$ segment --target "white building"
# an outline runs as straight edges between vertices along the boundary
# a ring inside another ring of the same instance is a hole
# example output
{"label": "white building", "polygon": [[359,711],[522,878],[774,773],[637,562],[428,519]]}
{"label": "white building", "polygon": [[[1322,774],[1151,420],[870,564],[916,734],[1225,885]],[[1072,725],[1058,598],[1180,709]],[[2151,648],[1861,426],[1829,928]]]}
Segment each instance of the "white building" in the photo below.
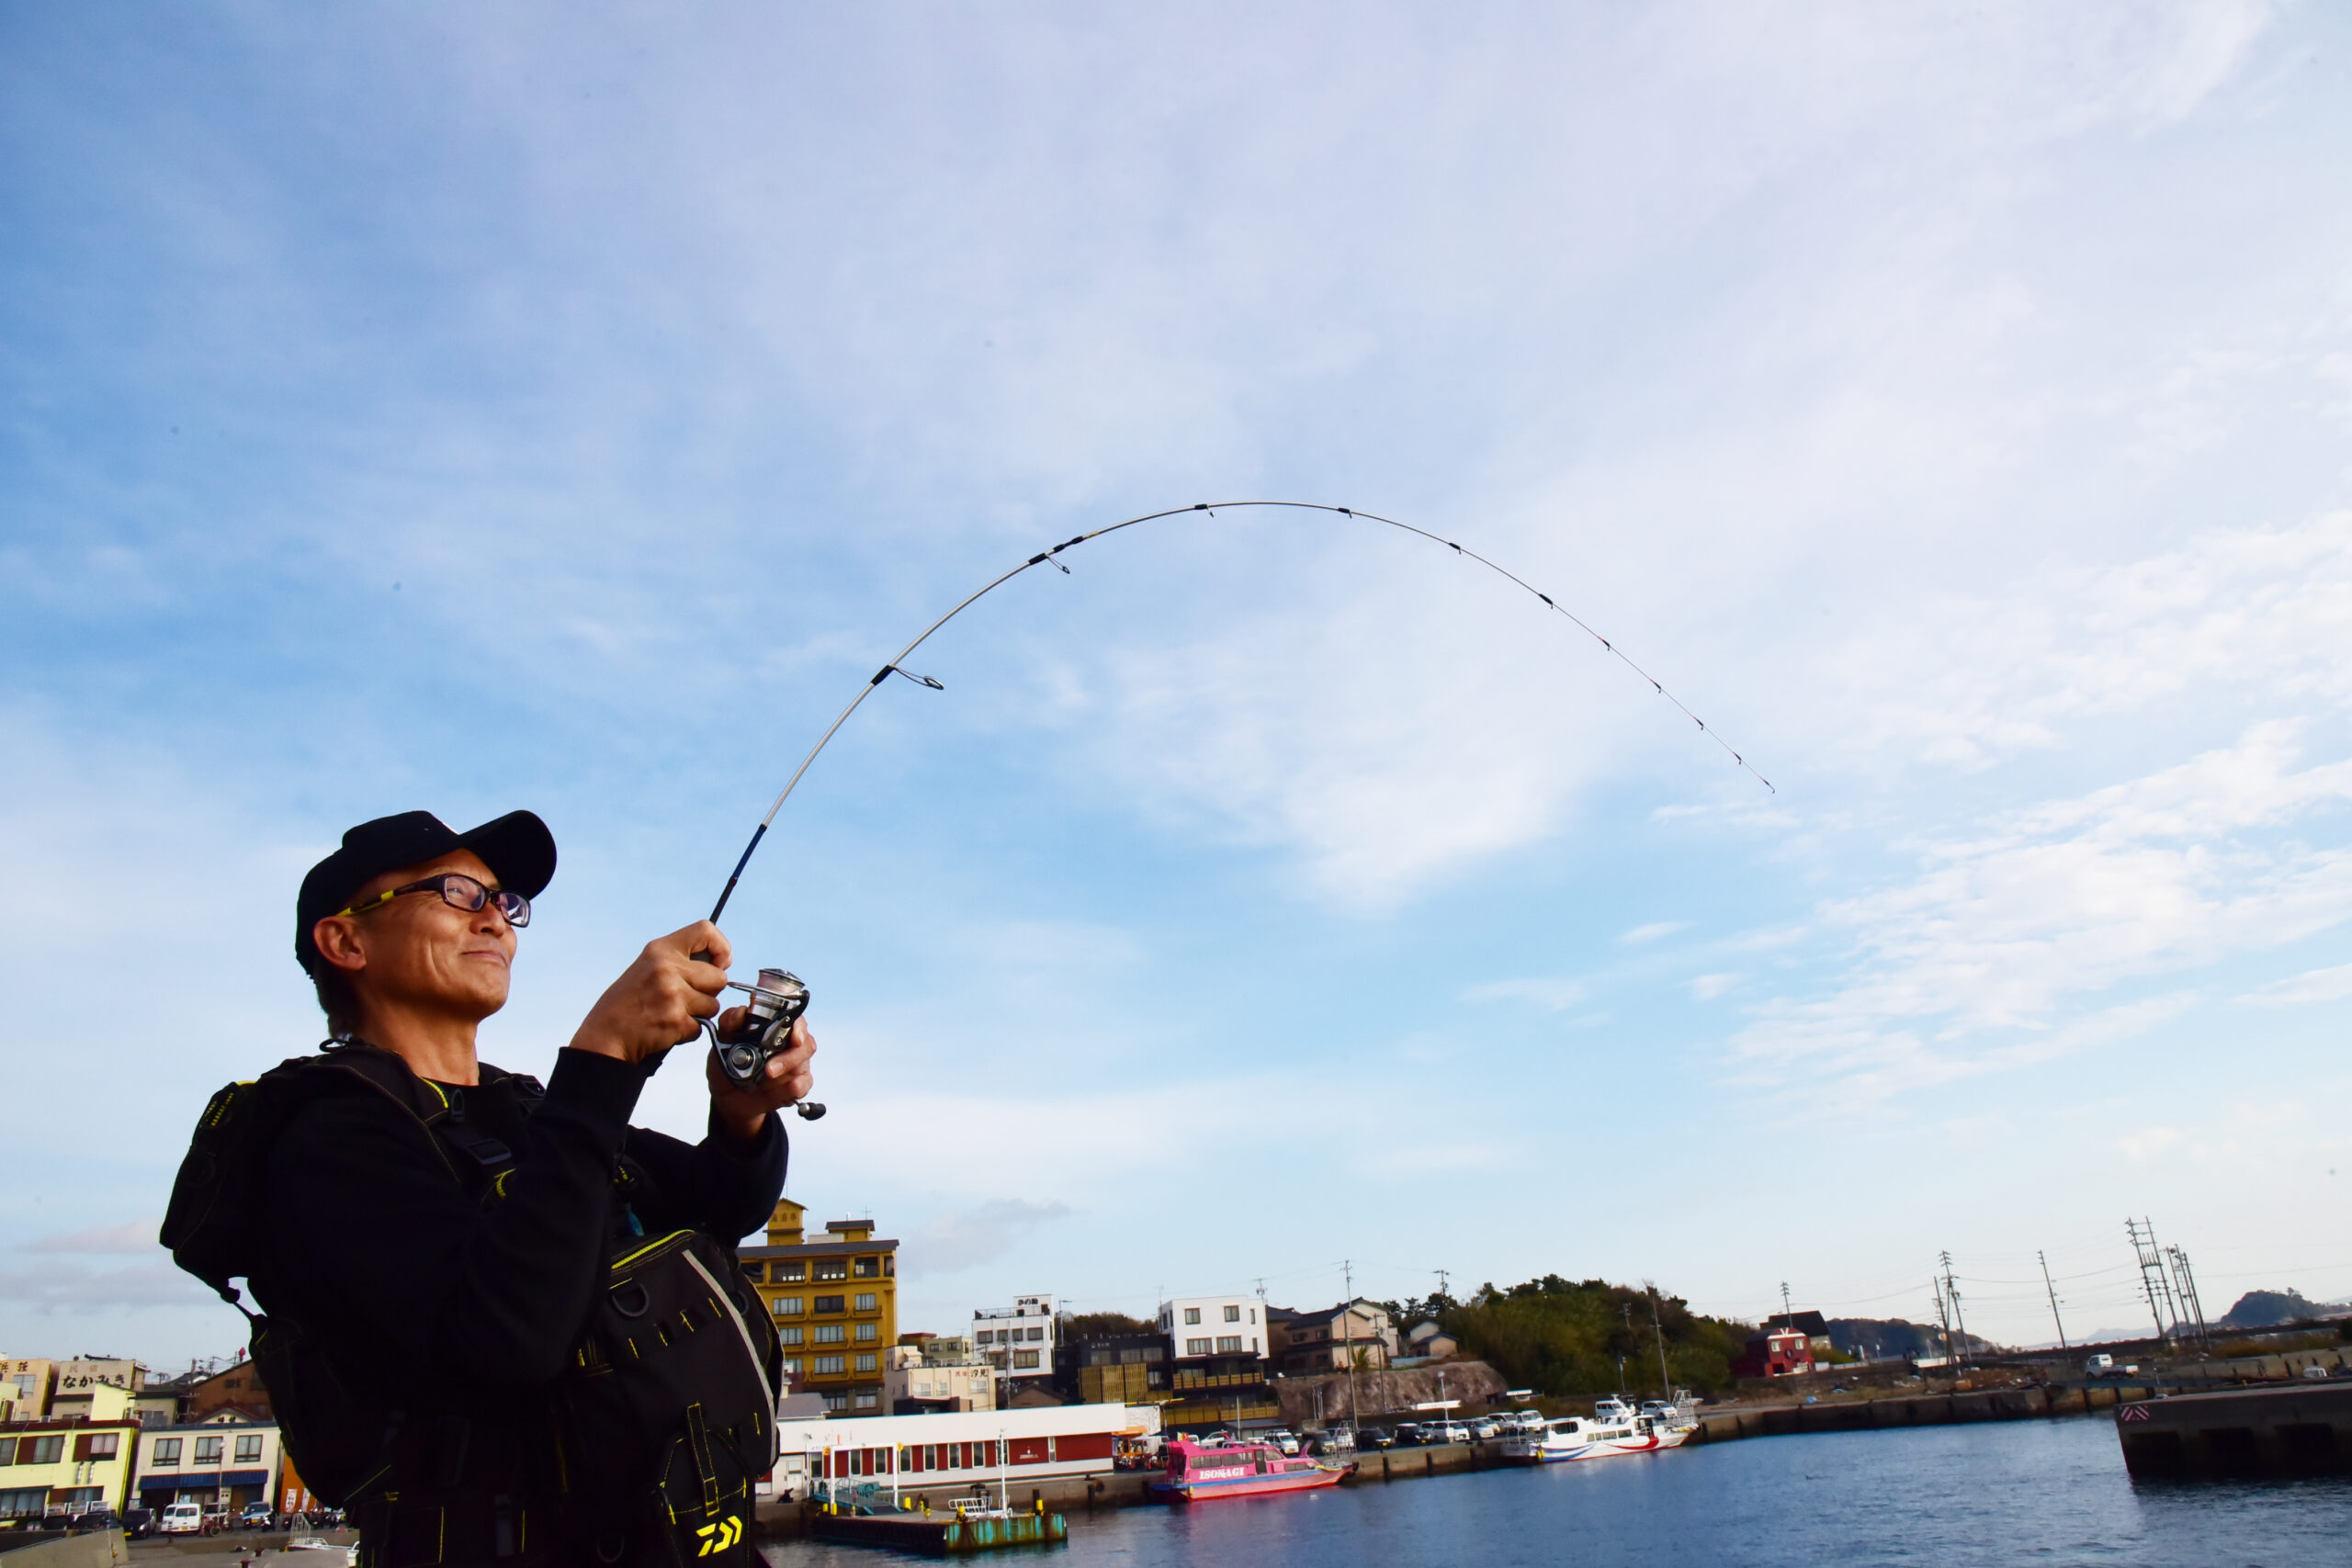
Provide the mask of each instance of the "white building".
{"label": "white building", "polygon": [[886,1415],[984,1412],[995,1409],[995,1366],[977,1355],[968,1341],[954,1338],[935,1339],[924,1335],[922,1344],[902,1343],[884,1352]]}
{"label": "white building", "polygon": [[779,1418],[780,1457],[771,1477],[759,1487],[763,1501],[802,1498],[828,1478],[846,1491],[871,1485],[883,1495],[928,1495],[935,1507],[983,1492],[992,1505],[1001,1495],[1017,1508],[1028,1506],[1030,1489],[1041,1482],[1110,1473],[1120,1439],[1143,1440],[1158,1436],[1160,1414],[1155,1407],[1095,1404],[980,1412],[821,1419]]}
{"label": "white building", "polygon": [[1018,1297],[1010,1309],[984,1309],[974,1312],[973,1338],[978,1354],[993,1364],[1010,1382],[998,1404],[1009,1404],[1012,1394],[1023,1387],[1050,1388],[1057,1341],[1057,1302],[1052,1294]]}
{"label": "white building", "polygon": [[254,1502],[276,1504],[282,1462],[279,1428],[274,1424],[254,1424],[225,1409],[200,1423],[150,1427],[141,1432],[132,1493],[134,1505],[157,1509],[179,1501],[198,1502],[207,1508],[235,1512]]}
{"label": "white building", "polygon": [[1262,1359],[1268,1354],[1267,1329],[1262,1320],[1265,1308],[1255,1296],[1220,1295],[1173,1299],[1161,1304],[1158,1325],[1170,1339],[1172,1355],[1178,1363],[1215,1357],[1242,1356]]}

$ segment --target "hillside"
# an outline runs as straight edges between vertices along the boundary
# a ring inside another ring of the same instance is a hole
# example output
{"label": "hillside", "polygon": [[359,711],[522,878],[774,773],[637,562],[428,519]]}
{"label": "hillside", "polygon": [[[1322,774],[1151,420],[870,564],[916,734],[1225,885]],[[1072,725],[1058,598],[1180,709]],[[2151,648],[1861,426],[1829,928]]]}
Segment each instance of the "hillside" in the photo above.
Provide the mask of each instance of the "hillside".
{"label": "hillside", "polygon": [[[1653,1297],[1644,1290],[1597,1280],[1573,1282],[1549,1275],[1501,1290],[1488,1283],[1465,1303],[1440,1297],[1412,1305],[1415,1314],[1433,1315],[1467,1352],[1487,1360],[1509,1385],[1562,1396],[1615,1392],[1620,1386],[1620,1357],[1627,1392],[1656,1393],[1659,1385],[1658,1331],[1652,1327]],[[1751,1325],[1694,1314],[1681,1299],[1663,1295],[1656,1301],[1671,1382],[1712,1394],[1732,1386],[1730,1362],[1743,1348]]]}

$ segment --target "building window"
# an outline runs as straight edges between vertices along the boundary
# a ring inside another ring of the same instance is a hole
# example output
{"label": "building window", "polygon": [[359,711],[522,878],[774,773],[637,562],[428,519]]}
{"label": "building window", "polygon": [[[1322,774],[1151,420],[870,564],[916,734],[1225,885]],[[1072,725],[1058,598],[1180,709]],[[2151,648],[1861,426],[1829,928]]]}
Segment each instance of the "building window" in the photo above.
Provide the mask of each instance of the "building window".
{"label": "building window", "polygon": [[860,1279],[876,1278],[879,1276],[879,1258],[876,1257],[859,1257],[854,1261],[854,1275]]}
{"label": "building window", "polygon": [[1227,1305],[1224,1309],[1224,1320],[1228,1323],[1238,1323],[1240,1319],[1240,1308],[1237,1305]]}
{"label": "building window", "polygon": [[1211,1340],[1204,1337],[1187,1338],[1185,1354],[1189,1356],[1204,1356],[1211,1353]]}
{"label": "building window", "polygon": [[119,1434],[111,1432],[81,1435],[76,1438],[74,1447],[74,1458],[77,1462],[94,1461],[111,1461],[119,1456]]}
{"label": "building window", "polygon": [[848,1278],[848,1266],[845,1258],[821,1258],[815,1261],[814,1277],[819,1281],[838,1280]]}
{"label": "building window", "polygon": [[1242,1342],[1239,1337],[1219,1337],[1216,1341],[1216,1348],[1219,1353],[1238,1353],[1242,1348]]}
{"label": "building window", "polygon": [[857,1342],[871,1343],[878,1339],[879,1325],[872,1323],[860,1323],[854,1326],[854,1337]]}
{"label": "building window", "polygon": [[862,1373],[869,1373],[877,1370],[877,1355],[874,1353],[862,1353],[855,1357],[855,1371]]}
{"label": "building window", "polygon": [[775,1303],[775,1312],[778,1316],[799,1315],[804,1312],[805,1298],[797,1296],[778,1297]]}
{"label": "building window", "polygon": [[1038,1367],[1040,1359],[1040,1352],[1034,1350],[1018,1350],[1013,1352],[1012,1360],[1013,1367],[1017,1370],[1034,1370]]}
{"label": "building window", "polygon": [[823,1395],[825,1406],[829,1413],[842,1411],[848,1407],[847,1395],[840,1393],[827,1393]]}
{"label": "building window", "polygon": [[153,1452],[153,1462],[158,1466],[175,1466],[181,1461],[182,1439],[175,1438],[156,1439]]}
{"label": "building window", "polygon": [[878,1396],[872,1393],[859,1393],[854,1397],[854,1408],[863,1411],[871,1411],[878,1408]]}
{"label": "building window", "polygon": [[976,1343],[982,1345],[989,1345],[994,1342],[994,1332],[990,1330],[980,1330],[976,1336]]}
{"label": "building window", "polygon": [[263,1439],[259,1434],[238,1436],[235,1445],[235,1461],[241,1464],[259,1463],[262,1458]]}
{"label": "building window", "polygon": [[877,1310],[877,1296],[874,1293],[858,1293],[854,1299],[854,1309],[859,1312],[870,1312]]}
{"label": "building window", "polygon": [[1187,1325],[1198,1325],[1201,1322],[1201,1310],[1196,1307],[1184,1309],[1184,1321]]}
{"label": "building window", "polygon": [[1035,1326],[1027,1329],[1027,1338],[1033,1342],[1040,1342],[1046,1337],[1045,1329],[1041,1326]]}
{"label": "building window", "polygon": [[839,1354],[814,1357],[811,1363],[812,1375],[830,1375],[840,1374],[845,1370],[844,1358]]}
{"label": "building window", "polygon": [[844,1295],[820,1295],[813,1298],[813,1312],[820,1314],[842,1313],[846,1310]]}
{"label": "building window", "polygon": [[814,1341],[819,1344],[840,1344],[844,1342],[846,1337],[846,1325],[839,1324],[818,1325],[814,1330]]}
{"label": "building window", "polygon": [[894,1277],[895,1269],[895,1259],[893,1255],[884,1254],[882,1260],[882,1271],[884,1278]]}
{"label": "building window", "polygon": [[783,1345],[790,1347],[799,1347],[804,1341],[804,1329],[797,1325],[790,1325],[780,1329],[780,1340]]}
{"label": "building window", "polygon": [[220,1437],[199,1437],[195,1442],[194,1462],[199,1465],[216,1465],[220,1464],[223,1440]]}
{"label": "building window", "polygon": [[790,1282],[803,1280],[806,1277],[806,1263],[801,1260],[779,1261],[773,1266],[771,1279],[776,1282]]}

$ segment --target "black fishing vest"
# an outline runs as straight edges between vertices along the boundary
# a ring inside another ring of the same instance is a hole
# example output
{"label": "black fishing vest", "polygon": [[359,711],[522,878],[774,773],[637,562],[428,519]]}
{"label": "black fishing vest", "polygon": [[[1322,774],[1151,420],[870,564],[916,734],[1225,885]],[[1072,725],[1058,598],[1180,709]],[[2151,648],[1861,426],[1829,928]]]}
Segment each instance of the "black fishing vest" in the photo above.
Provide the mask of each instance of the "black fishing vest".
{"label": "black fishing vest", "polygon": [[[224,1087],[206,1107],[175,1183],[160,1239],[178,1262],[249,1317],[252,1358],[270,1394],[288,1456],[313,1494],[351,1512],[359,1526],[361,1568],[578,1563],[751,1566],[754,1485],[775,1460],[776,1335],[729,1245],[695,1229],[615,1238],[605,1281],[576,1337],[563,1373],[533,1398],[490,1411],[459,1388],[435,1411],[386,1410],[351,1389],[304,1324],[283,1310],[266,1316],[245,1308],[233,1280],[270,1278],[262,1174],[277,1136],[302,1108],[323,1095],[379,1094],[400,1108],[458,1185],[478,1202],[496,1202],[515,1159],[508,1145],[467,1120],[462,1105],[390,1053],[358,1043],[286,1062],[253,1081]],[[534,1078],[488,1070],[470,1096],[509,1096],[526,1115],[544,1092]],[[616,1213],[630,1214],[629,1190],[647,1179],[624,1156],[615,1167]]]}

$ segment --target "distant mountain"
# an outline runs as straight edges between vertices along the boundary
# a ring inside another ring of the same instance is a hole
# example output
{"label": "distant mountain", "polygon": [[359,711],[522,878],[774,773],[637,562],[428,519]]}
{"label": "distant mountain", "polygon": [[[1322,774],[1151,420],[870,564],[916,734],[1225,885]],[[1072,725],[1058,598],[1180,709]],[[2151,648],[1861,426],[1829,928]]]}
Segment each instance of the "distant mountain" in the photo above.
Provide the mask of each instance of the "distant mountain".
{"label": "distant mountain", "polygon": [[[1906,1320],[1830,1319],[1826,1325],[1833,1345],[1841,1351],[1870,1360],[1943,1355],[1944,1351],[1942,1330],[1934,1324],[1915,1324]],[[1963,1353],[1982,1353],[1995,1348],[1988,1341],[1970,1333]]]}
{"label": "distant mountain", "polygon": [[2250,1329],[2319,1318],[2336,1309],[2307,1299],[2292,1289],[2282,1291],[2257,1291],[2246,1292],[2226,1314],[2213,1323],[2214,1327]]}

